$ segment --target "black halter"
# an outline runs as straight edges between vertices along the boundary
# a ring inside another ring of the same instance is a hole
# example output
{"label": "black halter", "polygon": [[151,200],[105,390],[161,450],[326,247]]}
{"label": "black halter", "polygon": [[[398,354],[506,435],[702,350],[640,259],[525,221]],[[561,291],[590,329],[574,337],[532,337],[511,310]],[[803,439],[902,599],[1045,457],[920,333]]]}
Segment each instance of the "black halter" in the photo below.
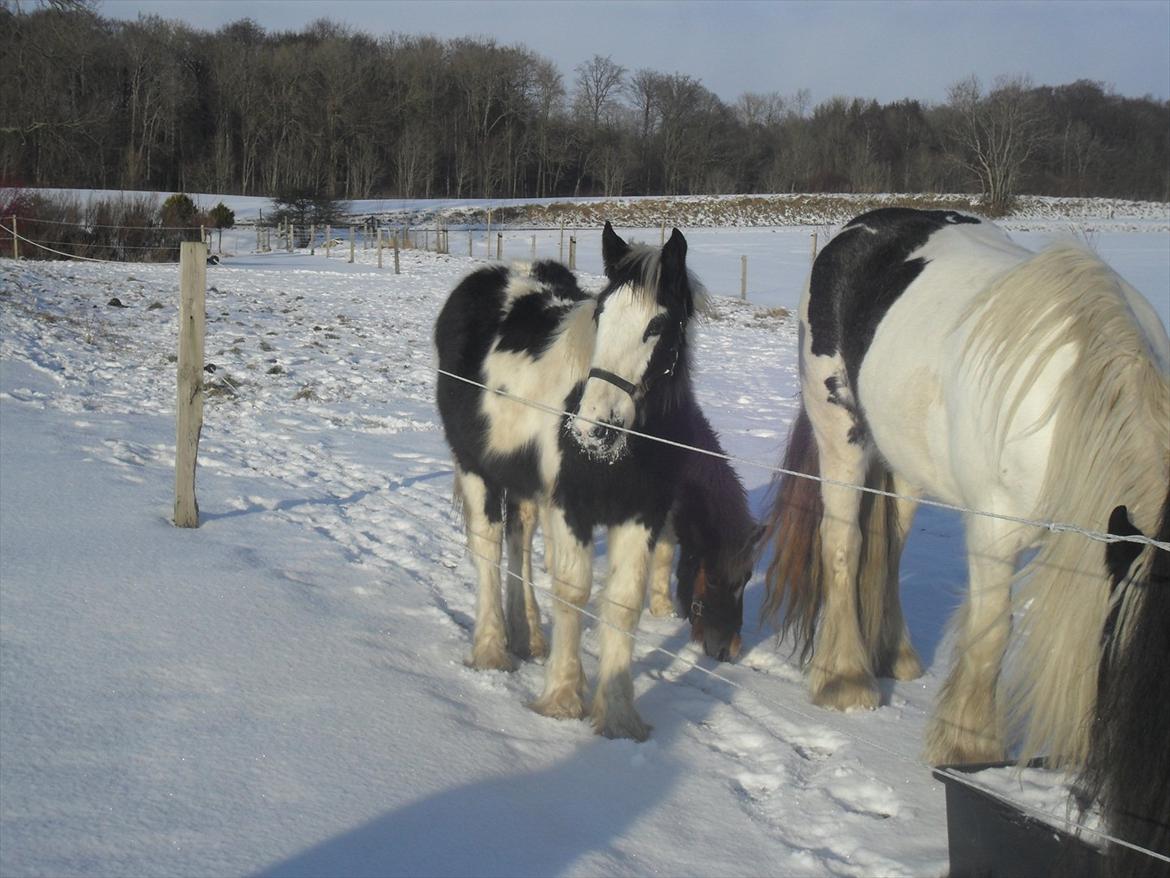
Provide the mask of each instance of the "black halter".
{"label": "black halter", "polygon": [[588,378],[597,378],[605,381],[617,387],[632,397],[637,393],[638,386],[617,375],[612,372],[598,368],[591,368],[588,374]]}

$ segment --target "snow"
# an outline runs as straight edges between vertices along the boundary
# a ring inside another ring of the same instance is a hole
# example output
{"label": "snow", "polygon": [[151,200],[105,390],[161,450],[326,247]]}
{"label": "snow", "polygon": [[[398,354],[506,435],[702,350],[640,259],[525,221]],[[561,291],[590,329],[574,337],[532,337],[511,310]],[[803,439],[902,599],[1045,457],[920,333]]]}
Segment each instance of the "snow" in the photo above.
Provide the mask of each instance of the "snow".
{"label": "snow", "polygon": [[[748,590],[743,656],[735,665],[716,665],[688,642],[684,622],[643,616],[635,652],[636,704],[655,730],[646,744],[598,739],[585,723],[546,720],[524,706],[540,692],[543,668],[529,663],[511,675],[465,668],[474,611],[473,572],[451,502],[451,467],[434,407],[431,326],[446,293],[473,264],[452,233],[452,256],[404,250],[401,276],[359,248],[356,263],[298,254],[246,255],[246,229],[236,254],[209,268],[207,359],[213,363],[197,480],[202,525],[192,531],[172,527],[177,268],[163,265],[0,261],[0,867],[2,875],[941,875],[947,871],[945,792],[918,757],[924,723],[947,662],[941,629],[966,580],[959,521],[929,507],[917,517],[902,573],[907,619],[930,673],[914,683],[883,682],[886,705],[876,712],[836,714],[809,705],[801,673],[755,620],[762,597],[758,576]],[[739,253],[770,261],[744,303],[717,295],[715,313],[696,333],[698,398],[736,458],[757,512],[796,408],[795,327],[769,308],[795,305],[808,263],[809,227],[688,231],[691,266],[716,294],[738,294]],[[1170,251],[1167,234],[1099,233],[1092,243],[1170,319]],[[581,268],[599,271],[595,231],[578,243]],[[595,670],[596,635],[586,634],[587,672]],[[1022,233],[1031,247],[1060,229]],[[537,241],[545,256],[560,243],[550,232]]]}

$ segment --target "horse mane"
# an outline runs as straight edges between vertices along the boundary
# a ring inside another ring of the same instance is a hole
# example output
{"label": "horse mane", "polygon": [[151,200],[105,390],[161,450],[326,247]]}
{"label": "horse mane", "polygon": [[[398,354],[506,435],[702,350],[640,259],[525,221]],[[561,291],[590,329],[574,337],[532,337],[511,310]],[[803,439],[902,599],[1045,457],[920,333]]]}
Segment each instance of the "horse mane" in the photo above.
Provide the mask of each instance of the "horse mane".
{"label": "horse mane", "polygon": [[[656,297],[661,278],[661,248],[636,243],[629,245],[629,250],[618,262],[608,284],[601,294],[603,296],[607,293],[625,284],[629,284],[646,295],[652,295]],[[710,309],[708,293],[703,285],[691,271],[686,269],[686,279],[693,305],[693,313],[708,314]]]}
{"label": "horse mane", "polygon": [[[1068,523],[1097,532],[1106,530],[1111,509],[1126,504],[1136,526],[1146,533],[1156,531],[1170,474],[1170,378],[1154,360],[1164,340],[1148,338],[1127,299],[1133,290],[1095,255],[1073,245],[1056,245],[1009,269],[973,302],[968,315],[973,321],[967,352],[975,356],[992,393],[1006,402],[999,425],[1000,448],[1024,398],[1053,358],[1072,358],[1034,430],[1051,423],[1053,441],[1034,517]],[[1018,651],[1005,674],[1009,724],[1024,731],[1024,758],[1046,749],[1053,763],[1082,763],[1087,753],[1089,723],[1096,695],[1100,635],[1109,611],[1110,585],[1100,543],[1074,532],[1047,533],[1038,552],[1019,573],[1014,599],[1022,622]],[[1071,602],[1081,609],[1075,613],[1062,612]]]}
{"label": "horse mane", "polygon": [[[679,478],[680,491],[676,517],[683,520],[676,525],[680,530],[692,525],[710,531],[710,538],[703,541],[715,546],[719,578],[723,579],[734,573],[733,566],[750,561],[753,553],[756,524],[749,507],[745,488],[729,462],[721,457],[691,452],[686,455]],[[722,454],[723,450],[718,435],[696,404],[690,416],[691,434],[687,441],[695,447]]]}

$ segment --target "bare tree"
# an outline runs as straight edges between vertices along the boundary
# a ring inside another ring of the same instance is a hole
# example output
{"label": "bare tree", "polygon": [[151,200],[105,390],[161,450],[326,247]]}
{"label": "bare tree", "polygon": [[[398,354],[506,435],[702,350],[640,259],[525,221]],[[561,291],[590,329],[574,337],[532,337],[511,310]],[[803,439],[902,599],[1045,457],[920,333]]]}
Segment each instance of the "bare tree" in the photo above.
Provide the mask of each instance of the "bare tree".
{"label": "bare tree", "polygon": [[979,180],[989,213],[996,215],[1006,212],[1016,191],[1024,165],[1040,144],[1043,136],[1039,113],[1031,91],[1031,82],[1025,77],[999,78],[990,92],[984,97],[978,78],[973,75],[952,85],[948,91],[948,104],[952,112],[949,136],[957,148],[956,157]]}

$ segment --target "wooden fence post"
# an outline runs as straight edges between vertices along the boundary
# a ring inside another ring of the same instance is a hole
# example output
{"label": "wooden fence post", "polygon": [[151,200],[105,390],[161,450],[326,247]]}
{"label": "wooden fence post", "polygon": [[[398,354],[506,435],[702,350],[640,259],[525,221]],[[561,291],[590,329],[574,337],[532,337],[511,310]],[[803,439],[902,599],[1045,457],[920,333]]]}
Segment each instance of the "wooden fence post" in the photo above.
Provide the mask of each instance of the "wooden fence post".
{"label": "wooden fence post", "polygon": [[810,264],[815,261],[817,253],[817,232],[813,231],[810,236],[811,242]]}
{"label": "wooden fence post", "polygon": [[560,225],[560,235],[559,254],[558,261],[562,263],[565,261],[564,244],[564,222],[562,221]]}
{"label": "wooden fence post", "polygon": [[497,233],[496,259],[501,261],[503,250],[503,237],[502,233]]}
{"label": "wooden fence post", "polygon": [[19,260],[19,244],[17,228],[17,218],[14,214],[11,219],[11,225],[13,236],[13,260]]}
{"label": "wooden fence post", "polygon": [[491,259],[491,240],[490,236],[491,226],[491,209],[488,207],[487,214],[487,221],[485,235],[485,248],[487,252],[487,257]]}
{"label": "wooden fence post", "polygon": [[310,256],[315,256],[315,224],[310,224],[309,242]]}
{"label": "wooden fence post", "polygon": [[330,259],[331,253],[331,244],[332,234],[331,225],[327,224],[325,228],[325,245],[326,257]]}
{"label": "wooden fence post", "polygon": [[747,268],[748,260],[746,254],[741,257],[741,299],[746,301],[747,295]]}
{"label": "wooden fence post", "polygon": [[473,257],[473,232],[469,227],[468,231],[469,257]]}
{"label": "wooden fence post", "polygon": [[666,224],[664,221],[661,225],[660,240],[660,247],[664,246],[665,240],[665,232]]}
{"label": "wooden fence post", "polygon": [[575,270],[576,266],[576,240],[575,235],[571,235],[569,241],[569,257],[568,266],[570,270]]}
{"label": "wooden fence post", "polygon": [[537,246],[536,243],[537,237],[534,233],[531,240],[531,258],[535,263],[536,257],[536,250]]}
{"label": "wooden fence post", "polygon": [[379,226],[377,230],[377,263],[380,270],[383,266],[383,229]]}
{"label": "wooden fence post", "polygon": [[399,243],[399,234],[397,229],[394,234],[394,266],[396,275],[400,274]]}
{"label": "wooden fence post", "polygon": [[355,258],[355,249],[356,231],[355,227],[351,224],[350,229],[349,241],[350,245],[349,250],[349,258],[348,263],[353,265]]}
{"label": "wooden fence post", "polygon": [[182,242],[180,250],[180,310],[178,371],[174,524],[180,527],[198,527],[198,508],[195,491],[195,474],[198,446],[203,417],[203,367],[205,328],[205,301],[207,248],[203,242]]}

